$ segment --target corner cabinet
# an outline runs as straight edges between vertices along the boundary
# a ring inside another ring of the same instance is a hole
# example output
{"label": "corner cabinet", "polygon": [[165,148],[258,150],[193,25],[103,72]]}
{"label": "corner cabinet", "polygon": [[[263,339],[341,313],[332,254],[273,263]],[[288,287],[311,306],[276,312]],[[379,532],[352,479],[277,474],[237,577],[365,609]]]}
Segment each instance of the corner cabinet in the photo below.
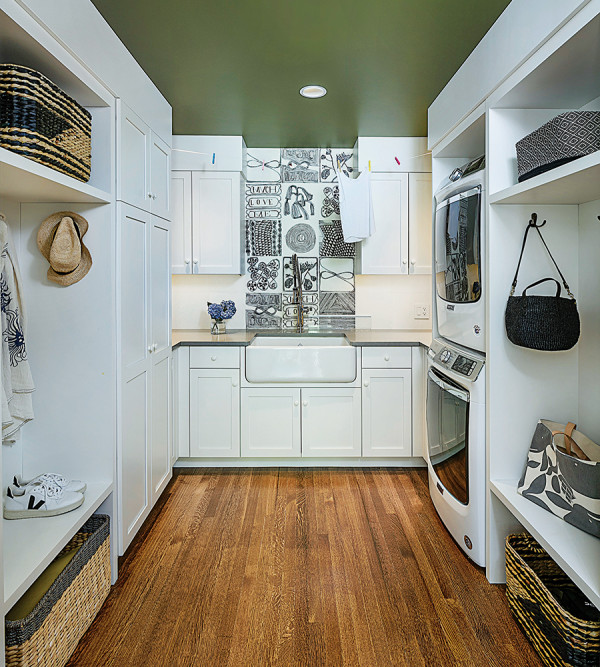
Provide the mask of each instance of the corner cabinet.
{"label": "corner cabinet", "polygon": [[430,173],[372,173],[371,186],[375,231],[371,237],[362,242],[360,269],[360,274],[431,274],[432,221],[432,190]]}
{"label": "corner cabinet", "polygon": [[171,175],[171,189],[173,204],[174,241],[172,251],[171,269],[173,274],[225,274],[241,275],[243,258],[241,226],[242,216],[242,175],[238,172],[173,171]]}

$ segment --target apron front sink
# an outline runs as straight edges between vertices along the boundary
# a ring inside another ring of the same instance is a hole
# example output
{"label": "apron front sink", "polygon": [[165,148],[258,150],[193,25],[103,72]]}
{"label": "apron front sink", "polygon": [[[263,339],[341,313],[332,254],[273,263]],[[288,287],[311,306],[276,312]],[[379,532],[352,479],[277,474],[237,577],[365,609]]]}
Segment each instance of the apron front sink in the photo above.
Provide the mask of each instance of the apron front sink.
{"label": "apron front sink", "polygon": [[356,348],[349,344],[345,336],[264,336],[258,335],[246,349],[246,378],[248,382],[297,384],[302,383],[342,383],[355,381],[357,371]]}

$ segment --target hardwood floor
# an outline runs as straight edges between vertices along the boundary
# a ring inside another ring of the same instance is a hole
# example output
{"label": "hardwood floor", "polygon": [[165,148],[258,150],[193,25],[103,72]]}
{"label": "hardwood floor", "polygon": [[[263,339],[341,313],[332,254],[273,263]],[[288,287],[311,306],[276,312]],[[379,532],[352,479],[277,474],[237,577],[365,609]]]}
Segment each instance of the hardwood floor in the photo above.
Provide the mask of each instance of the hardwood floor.
{"label": "hardwood floor", "polygon": [[205,667],[320,666],[454,665],[537,666],[541,663],[511,618],[502,588],[488,585],[482,570],[470,564],[442,526],[429,499],[425,470],[345,469],[294,469],[197,469],[177,475],[165,493],[160,512],[155,510],[121,564],[121,575],[108,600],[72,658],[68,666],[200,666]]}

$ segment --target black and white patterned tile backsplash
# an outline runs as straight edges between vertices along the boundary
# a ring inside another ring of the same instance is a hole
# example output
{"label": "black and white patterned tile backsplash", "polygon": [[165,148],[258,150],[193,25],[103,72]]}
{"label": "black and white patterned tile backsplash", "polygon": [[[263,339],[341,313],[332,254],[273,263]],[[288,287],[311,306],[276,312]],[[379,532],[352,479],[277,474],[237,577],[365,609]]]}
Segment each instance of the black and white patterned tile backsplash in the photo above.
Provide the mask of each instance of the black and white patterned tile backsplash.
{"label": "black and white patterned tile backsplash", "polygon": [[354,177],[357,172],[353,149],[343,148],[323,149],[315,148],[255,149],[249,148],[247,154],[247,181],[245,185],[246,327],[250,329],[293,329],[297,321],[297,304],[292,303],[293,277],[291,257],[295,252],[298,256],[302,280],[305,323],[309,326],[323,325],[340,328],[351,326],[355,312],[354,259],[356,252],[355,244],[346,244],[343,240],[339,207],[338,168],[347,176]]}

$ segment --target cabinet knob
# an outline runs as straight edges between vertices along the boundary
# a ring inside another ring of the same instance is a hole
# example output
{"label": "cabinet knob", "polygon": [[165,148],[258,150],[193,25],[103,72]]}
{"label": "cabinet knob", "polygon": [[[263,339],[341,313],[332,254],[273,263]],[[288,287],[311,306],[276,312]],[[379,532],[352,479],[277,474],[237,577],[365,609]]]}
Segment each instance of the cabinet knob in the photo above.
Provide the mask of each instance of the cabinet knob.
{"label": "cabinet knob", "polygon": [[154,343],[153,346],[153,352],[156,352],[158,348],[158,344],[156,343]]}
{"label": "cabinet knob", "polygon": [[402,260],[402,264],[405,265],[407,264],[407,260]]}
{"label": "cabinet knob", "polygon": [[303,405],[304,407],[308,406],[308,401],[306,400],[303,401]]}
{"label": "cabinet knob", "polygon": [[152,197],[153,200],[156,200],[157,199],[157,195],[155,194],[153,194]]}
{"label": "cabinet knob", "polygon": [[299,401],[297,400],[294,401],[294,406],[298,406],[299,405]]}
{"label": "cabinet knob", "polygon": [[185,258],[185,264],[188,265],[192,262],[191,261],[188,257],[186,260]]}
{"label": "cabinet knob", "polygon": [[389,361],[390,359],[389,355],[385,355],[384,358],[385,361]]}
{"label": "cabinet knob", "polygon": [[153,345],[149,345],[151,346],[148,346],[148,352],[151,353],[153,352]]}
{"label": "cabinet knob", "polygon": [[147,196],[150,200],[152,197],[152,193],[148,192],[147,195]]}
{"label": "cabinet knob", "polygon": [[410,263],[411,263],[412,266],[416,265],[416,260],[414,259],[412,259]]}
{"label": "cabinet knob", "polygon": [[194,265],[197,265],[199,262],[200,261],[196,258],[195,257],[193,261]]}
{"label": "cabinet knob", "polygon": [[237,387],[238,386],[238,382],[234,380],[233,382],[232,380],[232,385],[233,387]]}
{"label": "cabinet knob", "polygon": [[363,385],[366,387],[370,386],[369,385],[369,381],[364,381]]}
{"label": "cabinet knob", "polygon": [[214,361],[218,360],[217,359],[217,357],[213,355],[212,357],[211,355],[211,360]]}

